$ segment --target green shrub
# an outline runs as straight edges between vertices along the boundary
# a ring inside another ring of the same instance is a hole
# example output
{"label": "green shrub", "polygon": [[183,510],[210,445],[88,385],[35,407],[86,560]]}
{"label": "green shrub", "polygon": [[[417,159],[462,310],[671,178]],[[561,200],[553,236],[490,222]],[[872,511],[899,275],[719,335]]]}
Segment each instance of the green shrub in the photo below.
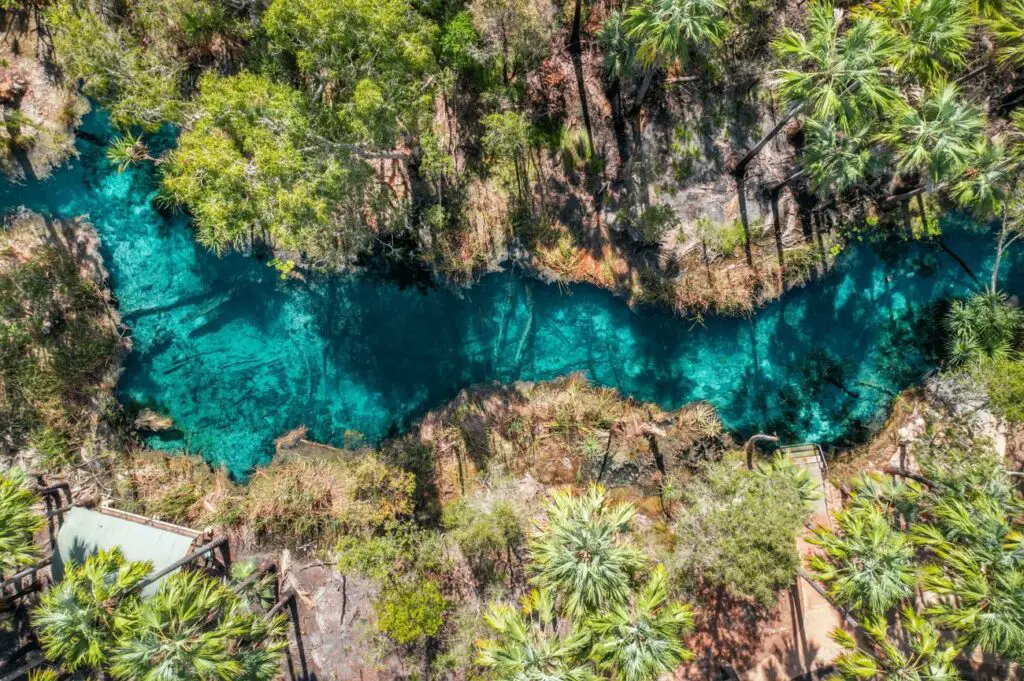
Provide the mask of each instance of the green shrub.
{"label": "green shrub", "polygon": [[407,583],[400,583],[390,588],[385,588],[374,604],[378,629],[400,645],[409,645],[422,642],[426,639],[436,636],[444,623],[444,616],[450,605],[435,582],[431,580],[423,580]]}
{"label": "green shrub", "polygon": [[514,553],[522,546],[525,536],[522,524],[511,503],[504,501],[495,503],[488,512],[472,508],[465,501],[461,500],[445,509],[443,523],[462,551],[479,583],[485,585],[502,579],[504,571],[512,569]]}
{"label": "green shrub", "polygon": [[995,414],[1013,423],[1024,423],[1024,362],[1015,357],[999,357],[978,365],[974,372],[985,387],[990,401],[990,407]]}

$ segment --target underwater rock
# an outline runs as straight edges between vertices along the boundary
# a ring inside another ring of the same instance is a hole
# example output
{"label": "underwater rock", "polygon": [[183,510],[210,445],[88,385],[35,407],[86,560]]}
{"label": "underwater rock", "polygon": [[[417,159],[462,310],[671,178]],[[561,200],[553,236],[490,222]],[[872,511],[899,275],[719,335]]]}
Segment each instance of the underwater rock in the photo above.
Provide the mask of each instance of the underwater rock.
{"label": "underwater rock", "polygon": [[135,420],[134,425],[136,429],[154,432],[167,430],[173,427],[174,421],[169,417],[163,416],[148,408],[145,408],[140,411]]}

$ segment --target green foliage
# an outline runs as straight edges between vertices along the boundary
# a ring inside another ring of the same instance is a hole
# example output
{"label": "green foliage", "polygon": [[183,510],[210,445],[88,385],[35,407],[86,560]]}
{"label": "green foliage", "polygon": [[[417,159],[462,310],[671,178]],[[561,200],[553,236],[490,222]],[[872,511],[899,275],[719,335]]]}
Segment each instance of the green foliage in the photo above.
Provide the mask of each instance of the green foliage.
{"label": "green foliage", "polygon": [[242,516],[260,539],[278,542],[304,543],[311,540],[332,540],[343,533],[364,534],[383,528],[412,514],[415,480],[412,474],[383,463],[371,453],[355,461],[320,461],[301,459],[282,462],[256,472],[251,479],[241,509]]}
{"label": "green foliage", "polygon": [[469,7],[474,27],[482,39],[485,54],[498,62],[505,81],[509,80],[520,68],[530,66],[547,55],[555,26],[554,5],[547,0],[471,0]]}
{"label": "green foliage", "polygon": [[860,648],[855,638],[842,629],[835,629],[830,636],[846,651],[835,660],[835,674],[830,678],[834,681],[894,680],[901,679],[927,681],[958,681],[960,677],[954,662],[960,651],[954,646],[940,644],[940,634],[930,623],[911,609],[907,608],[902,612],[901,627],[903,636],[897,639],[889,636],[884,620],[868,622],[863,626],[869,638],[869,645]]}
{"label": "green foliage", "polygon": [[8,471],[0,470],[0,580],[33,563],[39,557],[39,550],[34,541],[34,535],[44,527],[43,516],[35,512],[34,507],[39,501],[38,497],[30,488],[23,472],[19,468]]}
{"label": "green foliage", "polygon": [[118,547],[89,557],[80,565],[66,565],[63,580],[43,593],[39,606],[32,612],[32,623],[42,644],[46,656],[68,671],[97,671],[109,664],[112,652],[126,633],[138,626],[141,600],[136,591],[137,586],[153,569],[152,563],[128,561]]}
{"label": "green foliage", "polygon": [[866,143],[867,129],[846,134],[831,123],[820,123],[810,118],[806,123],[806,141],[801,158],[802,167],[806,170],[813,190],[820,196],[825,197],[844,193],[862,181],[872,160],[872,154]]}
{"label": "green foliage", "polygon": [[520,157],[527,152],[531,143],[531,126],[524,116],[517,112],[510,111],[490,114],[481,119],[485,131],[481,141],[482,146],[486,155],[497,162],[509,163]]}
{"label": "green foliage", "polygon": [[525,533],[520,519],[512,505],[504,501],[497,502],[488,510],[481,511],[473,508],[463,500],[447,507],[444,512],[443,522],[450,535],[458,545],[469,563],[478,582],[485,585],[500,579],[505,571],[511,571],[515,554],[519,551],[525,539]]}
{"label": "green foliage", "polygon": [[622,11],[614,10],[607,17],[597,37],[604,55],[604,71],[612,81],[619,81],[631,77],[637,69],[636,45],[634,40],[629,37],[626,23]]}
{"label": "green foliage", "polygon": [[599,174],[602,164],[601,158],[593,153],[592,142],[586,129],[577,127],[562,127],[559,133],[558,150],[563,166],[567,173],[576,172],[594,175]]}
{"label": "green foliage", "polygon": [[107,158],[110,162],[118,167],[118,172],[123,172],[130,167],[150,158],[147,147],[143,142],[140,135],[133,135],[129,133],[115,138],[108,147]]}
{"label": "green foliage", "polygon": [[677,216],[675,210],[668,204],[651,205],[635,220],[635,228],[644,242],[654,244],[659,243],[662,238],[677,222]]}
{"label": "green foliage", "polygon": [[112,677],[125,681],[184,681],[224,679],[238,679],[248,681],[271,681],[279,676],[282,650],[286,647],[286,619],[279,615],[270,619],[258,613],[249,612],[244,601],[223,584],[198,572],[177,572],[163,581],[155,594],[143,602],[122,634],[110,665]]}
{"label": "green foliage", "polygon": [[693,653],[686,649],[681,638],[693,629],[693,615],[687,606],[668,601],[668,575],[663,565],[654,568],[647,583],[641,587],[630,604],[615,604],[606,612],[598,614],[587,623],[587,629],[594,641],[590,655],[599,668],[611,671],[614,678],[624,681],[644,681],[658,678],[677,669],[682,663],[693,658]]}
{"label": "green foliage", "polygon": [[900,76],[910,75],[922,84],[941,84],[950,72],[965,66],[965,56],[971,45],[972,18],[969,6],[962,0],[883,0],[869,5],[865,14],[877,20],[882,34],[896,46],[889,57],[892,68]]}
{"label": "green foliage", "polygon": [[636,46],[636,59],[647,69],[658,63],[666,65],[678,62],[685,66],[690,61],[693,50],[706,45],[718,46],[725,36],[726,26],[722,18],[726,6],[719,0],[647,0],[627,8],[623,24],[627,36]]}
{"label": "green foliage", "polygon": [[[93,281],[82,275],[74,258],[64,247],[38,246],[25,260],[14,260],[12,266],[0,268],[0,391],[0,432],[16,448],[29,444],[38,447],[47,464],[57,466],[68,462],[87,431],[89,421],[84,415],[93,409],[106,380],[119,361],[119,332],[109,320],[107,299]],[[14,226],[11,235],[24,233],[21,227]]]}
{"label": "green foliage", "polygon": [[603,487],[595,486],[578,496],[565,492],[555,492],[535,536],[529,541],[532,581],[538,588],[559,594],[564,609],[574,616],[598,612],[614,604],[628,602],[634,575],[646,566],[647,560],[628,540],[635,509],[627,504],[611,505]]}
{"label": "green foliage", "polygon": [[433,47],[438,31],[436,26],[417,12],[407,0],[274,0],[263,15],[262,23],[269,38],[271,52],[291,58],[308,92],[331,112],[340,132],[375,146],[393,147],[400,134],[419,131],[431,113],[432,94],[423,83],[436,69]]}
{"label": "green foliage", "polygon": [[927,94],[918,108],[902,105],[891,129],[879,135],[879,139],[891,145],[895,150],[895,166],[900,173],[918,173],[930,183],[936,183],[959,174],[967,165],[985,125],[985,118],[980,110],[961,101],[955,84],[936,86],[935,91]]}
{"label": "green foliage", "polygon": [[155,131],[163,122],[177,120],[181,110],[182,98],[179,84],[182,78],[183,66],[158,49],[146,46],[125,27],[108,24],[90,2],[80,6],[67,0],[60,0],[45,9],[45,20],[53,36],[54,49],[68,77],[73,80],[81,80],[84,93],[101,101],[108,110],[115,125],[126,129],[135,126]]}
{"label": "green foliage", "polygon": [[867,617],[881,617],[897,604],[910,598],[917,580],[913,546],[906,535],[894,529],[878,507],[869,500],[864,499],[835,514],[836,530],[818,526],[811,541],[824,550],[824,555],[813,555],[810,564],[814,575],[828,586],[829,594],[841,605]]}
{"label": "green foliage", "polygon": [[682,490],[683,507],[674,528],[676,540],[671,562],[674,579],[687,588],[695,588],[702,583],[726,586],[735,594],[755,599],[763,608],[774,606],[779,590],[792,584],[799,566],[799,557],[795,548],[795,539],[809,515],[808,505],[815,495],[808,479],[804,480],[789,462],[775,462],[752,473],[729,459],[705,467],[700,476]]}
{"label": "green foliage", "polygon": [[865,19],[856,20],[846,32],[842,31],[842,12],[835,12],[829,2],[814,2],[807,17],[808,37],[788,27],[773,44],[774,51],[791,66],[782,70],[779,76],[779,88],[783,97],[792,104],[804,104],[809,116],[822,123],[833,120],[841,131],[850,132],[858,129],[875,114],[887,110],[898,100],[898,95],[887,81],[882,68],[895,51],[893,41],[882,33],[875,22]]}
{"label": "green foliage", "polygon": [[409,583],[400,583],[392,588],[386,589],[374,603],[378,629],[400,645],[408,645],[422,642],[437,635],[444,623],[445,613],[450,607],[434,580],[423,580]]}
{"label": "green foliage", "polygon": [[467,69],[477,63],[474,54],[479,37],[473,25],[472,15],[467,11],[460,11],[444,24],[439,42],[440,58],[443,63],[456,69],[463,70]]}
{"label": "green foliage", "polygon": [[976,374],[985,386],[989,399],[990,407],[996,415],[1016,424],[1024,423],[1024,363],[1014,358],[1006,357],[996,357],[989,361],[978,363],[975,369]]}
{"label": "green foliage", "polygon": [[997,58],[1000,63],[1013,68],[1019,68],[1024,67],[1024,0],[1007,0],[1001,4],[1001,9],[992,20],[990,26],[999,47]]}
{"label": "green foliage", "polygon": [[952,365],[961,365],[975,362],[985,358],[1006,358],[1015,349],[1024,319],[1024,314],[1019,309],[1008,304],[1005,294],[988,292],[975,295],[966,301],[955,300],[943,320],[943,324],[947,337],[947,355]]}
{"label": "green foliage", "polygon": [[585,658],[586,634],[574,623],[565,624],[559,621],[554,596],[547,590],[535,590],[526,598],[521,611],[505,604],[492,604],[484,617],[485,621],[493,636],[478,642],[479,654],[477,661],[479,665],[494,672],[499,678],[528,680],[557,679],[564,681],[595,681],[597,677]]}
{"label": "green foliage", "polygon": [[1002,136],[991,139],[983,136],[978,139],[966,160],[966,169],[952,188],[951,195],[963,206],[970,209],[981,221],[996,217],[1003,217],[1002,212],[1007,203],[1007,198],[1019,190],[1020,182],[1018,175],[1020,164],[1012,155]]}
{"label": "green foliage", "polygon": [[369,236],[363,225],[360,208],[365,205],[364,192],[371,168],[342,149],[334,152],[317,137],[301,93],[250,73],[229,77],[204,75],[189,124],[162,166],[162,191],[167,200],[187,207],[194,220],[198,242],[217,251],[243,247],[266,234],[279,246],[289,250],[306,251],[313,262],[334,267],[348,262],[366,247]]}

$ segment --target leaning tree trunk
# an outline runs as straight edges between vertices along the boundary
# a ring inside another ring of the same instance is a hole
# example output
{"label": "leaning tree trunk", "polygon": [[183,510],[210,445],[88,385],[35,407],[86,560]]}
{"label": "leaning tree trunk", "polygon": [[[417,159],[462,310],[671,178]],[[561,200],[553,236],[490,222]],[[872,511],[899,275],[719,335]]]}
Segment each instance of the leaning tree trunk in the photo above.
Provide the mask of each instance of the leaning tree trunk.
{"label": "leaning tree trunk", "polygon": [[638,113],[649,88],[654,75],[661,65],[661,60],[659,56],[651,65],[647,70],[636,96],[636,100],[630,113],[634,114]]}
{"label": "leaning tree trunk", "polygon": [[580,42],[581,38],[582,0],[575,0],[572,28],[569,44],[570,50],[577,54],[581,52]]}
{"label": "leaning tree trunk", "polygon": [[737,192],[742,226],[744,231],[746,259],[749,267],[754,268],[751,246],[751,240],[749,218],[747,211],[745,187],[745,173],[750,164],[769,142],[777,136],[785,126],[791,120],[803,110],[805,104],[801,103],[790,107],[786,114],[777,122],[773,128],[756,143],[736,164],[733,172],[737,187]]}

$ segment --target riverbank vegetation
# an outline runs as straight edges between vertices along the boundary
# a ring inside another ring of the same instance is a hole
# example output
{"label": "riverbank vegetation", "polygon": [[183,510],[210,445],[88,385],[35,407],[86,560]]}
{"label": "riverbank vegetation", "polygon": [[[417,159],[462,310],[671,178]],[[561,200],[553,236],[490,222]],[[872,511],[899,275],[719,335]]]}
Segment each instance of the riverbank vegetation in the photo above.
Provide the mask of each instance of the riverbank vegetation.
{"label": "riverbank vegetation", "polygon": [[[191,213],[199,242],[216,250],[273,247],[281,263],[326,269],[373,265],[430,270],[439,281],[467,284],[508,256],[547,279],[594,282],[639,302],[663,304],[682,312],[744,313],[826,269],[846,238],[867,234],[929,239],[943,248],[937,215],[960,204],[980,221],[1020,222],[1009,196],[1019,189],[1019,129],[1010,122],[1020,98],[1018,8],[1013,2],[979,5],[962,2],[870,3],[850,8],[690,1],[619,3],[491,2],[281,2],[233,7],[211,0],[133,1],[111,9],[103,3],[60,0],[30,14],[28,4],[11,3],[7,16],[37,15],[51,39],[43,56],[106,109],[119,133],[111,142],[111,158],[121,166],[156,160],[162,185],[159,202]],[[166,123],[181,129],[173,149],[161,135]]]}

